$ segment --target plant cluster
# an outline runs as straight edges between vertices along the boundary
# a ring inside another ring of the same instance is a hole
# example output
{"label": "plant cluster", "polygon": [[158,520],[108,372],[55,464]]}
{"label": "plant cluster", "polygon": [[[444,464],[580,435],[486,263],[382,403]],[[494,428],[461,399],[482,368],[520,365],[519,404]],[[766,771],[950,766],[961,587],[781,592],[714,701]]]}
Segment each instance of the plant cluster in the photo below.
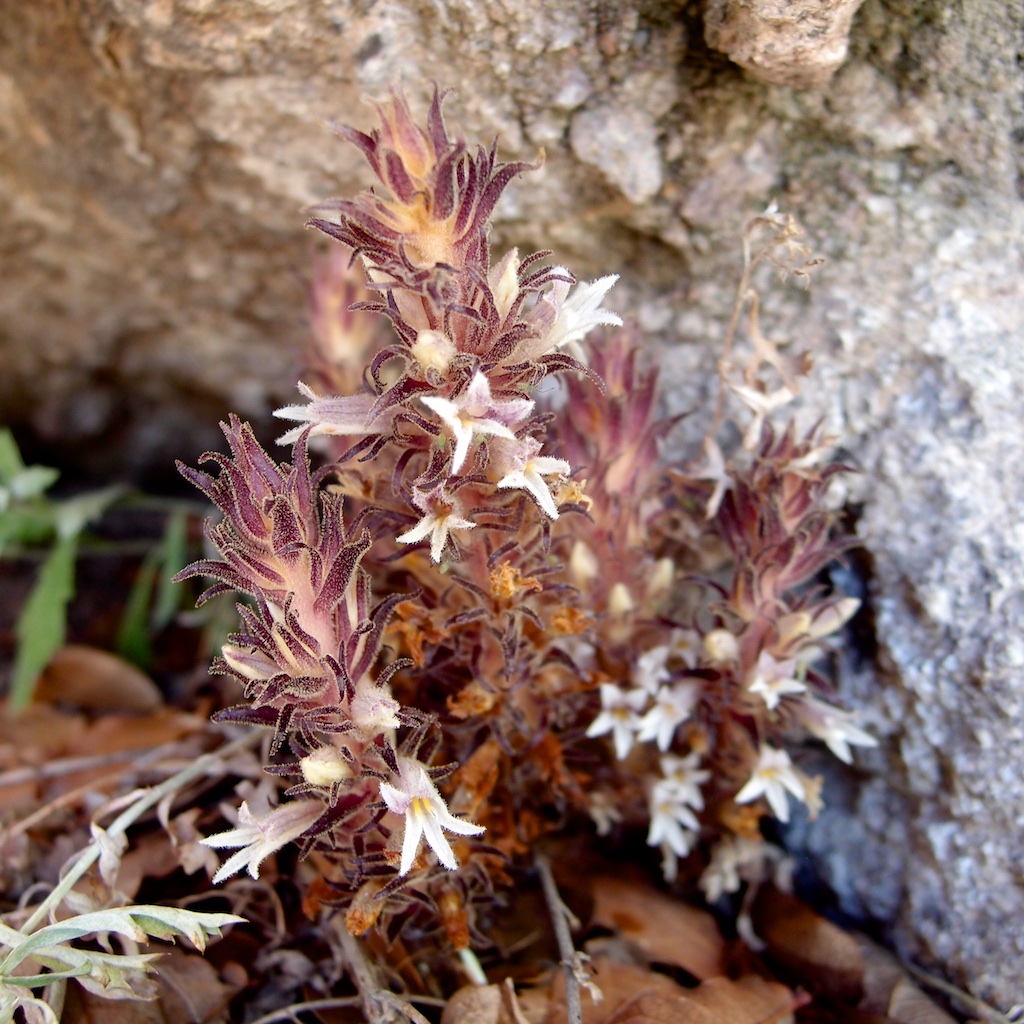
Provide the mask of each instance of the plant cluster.
{"label": "plant cluster", "polygon": [[[339,243],[312,282],[314,345],[302,402],[276,412],[294,425],[279,441],[293,447],[289,461],[274,459],[236,417],[224,427],[231,453],[206,456],[216,471],[181,470],[224,514],[207,532],[215,554],[181,574],[215,579],[207,595],[234,590],[251,598],[216,667],[239,681],[245,700],[219,718],[270,729],[268,783],[238,809],[236,826],[206,841],[231,852],[216,876],[223,880],[294,842],[326,872],[316,899],[341,911],[351,936],[377,928],[423,948],[464,950],[487,943],[488,914],[513,865],[545,836],[590,817],[600,833],[644,828],[670,880],[692,852],[709,899],[738,888],[745,865],[762,857],[761,818],[789,819],[791,797],[817,809],[821,782],[799,771],[785,745],[798,734],[823,740],[842,760],[873,740],[832,699],[820,667],[823,645],[851,617],[858,603],[816,586],[822,570],[844,547],[829,500],[830,482],[844,468],[829,461],[829,438],[779,419],[809,361],[783,352],[760,333],[750,273],[760,261],[799,276],[811,265],[791,221],[770,209],[747,231],[743,276],[701,464],[663,459],[658,444],[674,424],[657,416],[656,377],[637,339],[603,303],[616,277],[581,283],[544,252],[491,259],[487,222],[506,184],[532,167],[498,162],[496,147],[474,149],[448,129],[437,90],[423,124],[398,92],[379,108],[379,127],[368,134],[339,125],[338,134],[361,150],[380,184],[354,198],[324,204],[311,224]],[[731,340],[743,309],[749,310],[752,355],[736,357]]]}

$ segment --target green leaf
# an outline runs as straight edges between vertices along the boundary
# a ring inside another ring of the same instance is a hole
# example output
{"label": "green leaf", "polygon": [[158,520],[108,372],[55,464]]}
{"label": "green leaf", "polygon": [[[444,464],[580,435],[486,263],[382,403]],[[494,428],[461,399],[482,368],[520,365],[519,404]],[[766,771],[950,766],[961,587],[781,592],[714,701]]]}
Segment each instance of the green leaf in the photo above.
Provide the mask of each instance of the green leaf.
{"label": "green leaf", "polygon": [[0,433],[0,482],[5,483],[26,468],[12,432],[6,428],[1,428]]}
{"label": "green leaf", "polygon": [[0,556],[8,545],[31,547],[51,541],[55,532],[53,520],[53,505],[45,501],[35,501],[28,503],[21,503],[10,505],[0,512]]}
{"label": "green leaf", "polygon": [[150,600],[158,570],[159,550],[153,550],[147,555],[139,569],[127,600],[117,635],[116,650],[123,658],[144,669],[148,668],[152,660],[152,649],[148,625]]}
{"label": "green leaf", "polygon": [[80,964],[61,970],[33,975],[22,975],[2,978],[4,985],[32,988],[38,988],[62,979],[81,977],[90,973],[90,966],[86,961]]}
{"label": "green leaf", "polygon": [[71,940],[98,933],[117,933],[137,942],[144,942],[148,936],[163,938],[184,935],[201,951],[205,948],[207,936],[219,937],[220,929],[230,924],[244,923],[246,919],[230,914],[203,913],[152,905],[139,905],[86,913],[42,928],[28,936],[12,950],[0,965],[3,972],[8,973],[18,964],[36,951],[52,956],[74,954],[75,961],[84,955],[113,966],[124,961],[120,956],[111,961],[110,954],[103,955],[85,951],[49,949]]}
{"label": "green leaf", "polygon": [[59,471],[53,468],[35,465],[21,470],[8,480],[6,486],[13,498],[19,500],[25,500],[40,496],[50,487],[54,484],[59,477]]}
{"label": "green leaf", "polygon": [[181,586],[173,582],[173,576],[188,563],[187,539],[188,513],[185,509],[176,509],[169,514],[163,536],[158,546],[149,552],[140,567],[128,598],[118,632],[117,651],[122,657],[143,668],[148,668],[152,660],[151,635],[167,626],[179,610],[184,592]]}
{"label": "green leaf", "polygon": [[24,708],[30,702],[35,682],[56,651],[63,645],[66,632],[66,610],[74,589],[74,572],[77,547],[77,536],[68,536],[58,541],[44,562],[39,575],[18,617],[15,627],[17,650],[12,676],[10,699],[10,711],[15,712]]}
{"label": "green leaf", "polygon": [[160,573],[157,583],[157,589],[152,618],[153,629],[159,630],[170,624],[181,606],[183,589],[179,584],[173,582],[173,577],[188,564],[188,513],[183,507],[172,511],[168,518],[160,551],[161,557]]}
{"label": "green leaf", "polygon": [[56,528],[59,536],[65,538],[78,535],[90,521],[96,518],[119,497],[124,493],[124,486],[116,485],[95,491],[85,493],[69,500],[60,502],[55,509]]}

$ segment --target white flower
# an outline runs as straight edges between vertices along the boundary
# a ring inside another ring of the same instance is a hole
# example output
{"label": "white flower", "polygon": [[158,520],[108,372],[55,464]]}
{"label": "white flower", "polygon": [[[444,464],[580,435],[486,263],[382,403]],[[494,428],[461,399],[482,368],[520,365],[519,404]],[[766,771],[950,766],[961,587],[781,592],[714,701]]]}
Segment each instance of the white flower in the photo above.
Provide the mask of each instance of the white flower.
{"label": "white flower", "polygon": [[442,829],[464,836],[478,835],[485,831],[484,827],[453,816],[421,763],[409,758],[398,758],[399,776],[397,786],[386,782],[380,782],[380,794],[389,810],[406,818],[399,874],[407,874],[415,859],[421,840],[424,836],[440,862],[446,869],[455,870],[459,865]]}
{"label": "white flower", "polygon": [[773,710],[778,706],[783,696],[789,694],[798,694],[806,692],[806,684],[796,677],[797,665],[796,659],[777,660],[768,651],[762,651],[751,674],[753,681],[748,684],[748,692],[761,694],[768,709]]}
{"label": "white flower", "polygon": [[647,702],[648,696],[643,690],[637,689],[626,691],[613,684],[601,684],[600,689],[602,710],[586,731],[587,737],[596,737],[611,732],[617,757],[621,760],[626,757],[633,744],[635,732],[639,726],[639,712]]}
{"label": "white flower", "polygon": [[529,491],[540,507],[552,520],[560,518],[549,486],[542,477],[556,475],[563,479],[572,471],[568,462],[561,459],[537,455],[541,446],[534,438],[527,438],[514,461],[519,465],[500,478],[496,486],[503,489],[520,488]]}
{"label": "white flower", "polygon": [[752,450],[759,441],[765,419],[777,409],[789,403],[797,396],[789,387],[784,386],[769,394],[742,385],[730,384],[731,388],[755,414],[745,433],[743,440],[743,448],[748,451]]}
{"label": "white flower", "polygon": [[734,798],[737,804],[749,803],[763,795],[777,818],[784,823],[789,821],[787,791],[800,800],[805,800],[805,788],[802,780],[792,765],[789,755],[784,751],[768,746],[760,748],[758,762],[750,779]]}
{"label": "white flower", "polygon": [[696,668],[700,660],[702,649],[702,636],[696,629],[680,629],[673,631],[671,639],[671,653],[680,659],[686,668]]}
{"label": "white flower", "polygon": [[672,650],[666,645],[661,645],[648,650],[638,658],[633,674],[633,680],[636,686],[643,689],[653,696],[657,693],[662,684],[670,678],[670,673],[667,667],[667,662]]}
{"label": "white flower", "polygon": [[611,795],[606,792],[599,790],[589,794],[589,814],[596,827],[598,836],[606,836],[610,834],[614,825],[621,822],[623,818],[622,813]]}
{"label": "white flower", "polygon": [[324,806],[320,801],[296,799],[285,803],[258,817],[252,814],[247,801],[240,804],[237,828],[202,839],[201,844],[217,849],[240,847],[217,871],[213,879],[215,885],[246,867],[252,879],[258,879],[260,862],[305,832],[324,813]]}
{"label": "white flower", "polygon": [[661,687],[655,696],[655,703],[646,713],[639,724],[637,739],[643,742],[656,740],[658,748],[663,752],[668,750],[679,724],[687,719],[697,702],[699,694],[699,685],[693,682],[682,682],[674,685]]}
{"label": "white flower", "polygon": [[667,845],[678,857],[684,857],[689,853],[693,846],[699,831],[699,821],[687,805],[678,799],[677,791],[663,782],[658,782],[653,787],[650,804],[651,821],[646,843],[651,846]]}
{"label": "white flower", "polygon": [[288,406],[275,410],[274,416],[288,420],[299,421],[300,425],[287,432],[277,439],[279,444],[290,444],[296,441],[307,424],[313,424],[309,436],[326,435],[358,435],[378,432],[381,425],[380,420],[369,421],[370,412],[376,400],[375,395],[359,394],[342,397],[319,397],[304,383],[298,382],[298,389],[309,400],[309,404]]}
{"label": "white flower", "polygon": [[695,750],[684,757],[669,755],[661,758],[660,763],[663,779],[660,784],[667,791],[672,791],[678,801],[698,810],[704,809],[704,799],[699,786],[711,778],[711,771],[699,768],[700,756]]}
{"label": "white flower", "polygon": [[708,903],[714,903],[725,893],[733,893],[739,889],[741,877],[751,872],[743,870],[753,867],[755,877],[759,876],[762,862],[777,851],[763,842],[736,837],[723,839],[715,847],[709,864],[698,882]]}
{"label": "white flower", "polygon": [[465,462],[474,435],[485,434],[515,440],[515,435],[510,426],[521,422],[529,416],[535,403],[527,398],[497,401],[492,398],[489,379],[483,373],[478,371],[463,394],[453,401],[439,396],[423,396],[420,400],[441,419],[455,440],[451,471],[456,474]]}
{"label": "white flower", "polygon": [[453,498],[448,497],[441,489],[430,493],[414,488],[413,501],[425,514],[412,528],[396,538],[399,543],[407,544],[416,543],[430,536],[431,559],[435,563],[440,562],[451,530],[474,528],[476,524],[462,517],[462,506]]}
{"label": "white flower", "polygon": [[798,717],[811,734],[824,741],[834,755],[848,764],[852,764],[852,753],[849,746],[877,747],[878,743],[876,739],[855,724],[855,716],[817,700],[809,698],[799,703],[797,710]]}
{"label": "white flower", "polygon": [[[583,360],[584,354],[579,344],[590,330],[599,325],[622,326],[622,320],[618,315],[600,307],[604,297],[618,279],[618,275],[610,275],[590,283],[580,282],[570,291],[571,286],[565,280],[556,280],[538,304],[538,319],[543,320],[555,313],[549,327],[543,331],[538,356],[557,348],[566,347],[574,357]],[[569,275],[564,268],[556,267],[553,272]]]}
{"label": "white flower", "polygon": [[397,715],[401,705],[391,695],[389,689],[367,680],[360,680],[350,703],[350,713],[353,721],[366,737],[375,737],[387,731],[396,729],[401,725]]}

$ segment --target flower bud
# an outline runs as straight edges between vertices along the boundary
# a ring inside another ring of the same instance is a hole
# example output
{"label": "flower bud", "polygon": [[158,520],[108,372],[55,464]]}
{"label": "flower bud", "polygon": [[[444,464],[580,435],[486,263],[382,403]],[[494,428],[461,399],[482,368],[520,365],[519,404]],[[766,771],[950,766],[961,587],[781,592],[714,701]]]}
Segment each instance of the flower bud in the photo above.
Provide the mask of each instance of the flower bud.
{"label": "flower bud", "polygon": [[436,330],[421,330],[418,334],[415,342],[410,349],[410,353],[417,362],[424,373],[432,369],[442,376],[446,375],[452,361],[457,353],[457,349],[450,339],[441,332]]}
{"label": "flower bud", "polygon": [[352,770],[339,749],[333,746],[324,746],[316,749],[300,760],[300,767],[306,783],[317,786],[331,786],[352,777]]}
{"label": "flower bud", "polygon": [[722,664],[737,661],[739,654],[739,647],[735,636],[727,630],[719,628],[711,631],[704,637],[703,644],[704,654],[712,664]]}

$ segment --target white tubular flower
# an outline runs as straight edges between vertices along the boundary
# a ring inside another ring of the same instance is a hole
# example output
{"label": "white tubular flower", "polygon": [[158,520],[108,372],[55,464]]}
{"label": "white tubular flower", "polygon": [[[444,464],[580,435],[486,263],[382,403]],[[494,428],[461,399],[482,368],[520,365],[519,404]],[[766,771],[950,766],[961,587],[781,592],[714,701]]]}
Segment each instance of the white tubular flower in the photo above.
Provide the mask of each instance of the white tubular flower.
{"label": "white tubular flower", "polygon": [[704,809],[704,800],[700,786],[711,778],[711,771],[699,768],[700,755],[695,751],[682,758],[670,755],[661,758],[660,763],[663,779],[659,784],[667,791],[672,791],[678,801],[698,810]]}
{"label": "white tubular flower", "polygon": [[283,804],[258,817],[252,813],[247,802],[243,802],[239,808],[238,827],[203,839],[201,844],[216,849],[240,847],[219,869],[212,879],[215,885],[245,868],[253,879],[258,879],[260,862],[303,834],[325,812],[321,801],[296,799]]}
{"label": "white tubular flower", "polygon": [[350,712],[353,721],[366,737],[373,737],[399,728],[400,724],[397,714],[401,706],[391,695],[389,689],[367,680],[359,680],[350,705]]}
{"label": "white tubular flower", "polygon": [[589,814],[596,827],[597,835],[606,836],[610,834],[614,826],[623,820],[622,813],[611,795],[603,791],[598,790],[589,795]]}
{"label": "white tubular flower", "polygon": [[588,737],[597,737],[611,732],[617,757],[621,760],[627,756],[632,746],[640,721],[638,713],[648,701],[648,694],[640,689],[624,690],[614,684],[601,684],[600,689],[602,710],[585,732]]}
{"label": "white tubular flower", "polygon": [[737,804],[750,803],[759,797],[764,796],[776,817],[783,823],[789,822],[789,812],[787,791],[801,801],[805,800],[806,792],[802,779],[793,767],[788,753],[770,746],[760,748],[758,762],[750,779],[734,798]]}
{"label": "white tubular flower", "polygon": [[533,497],[544,513],[554,520],[558,519],[559,515],[550,486],[543,478],[554,475],[564,479],[571,471],[571,467],[566,460],[538,455],[541,445],[534,438],[527,438],[523,444],[514,463],[518,463],[518,468],[513,468],[498,480],[496,486],[503,489],[526,489]]}
{"label": "white tubular flower", "polygon": [[655,704],[645,714],[639,724],[637,739],[643,743],[654,739],[662,753],[668,750],[678,726],[689,717],[698,699],[700,687],[694,682],[683,682],[670,686],[662,686],[654,697]]}
{"label": "white tubular flower", "polygon": [[313,424],[309,436],[326,435],[363,435],[377,432],[377,427],[369,424],[369,415],[376,399],[373,395],[359,394],[342,397],[319,397],[304,383],[298,382],[298,389],[309,400],[309,404],[288,406],[276,410],[273,415],[282,419],[298,421],[300,425],[287,432],[277,439],[279,444],[295,443],[307,424]]}
{"label": "white tubular flower", "polygon": [[806,684],[796,677],[797,667],[796,659],[777,660],[768,651],[762,651],[751,674],[752,680],[748,685],[748,692],[761,694],[768,709],[773,710],[777,708],[783,696],[806,693]]}
{"label": "white tubular flower", "polygon": [[404,816],[405,825],[400,870],[401,875],[408,873],[416,857],[421,840],[424,836],[440,862],[446,869],[453,870],[459,866],[453,851],[442,830],[465,836],[479,835],[485,831],[484,827],[453,816],[421,763],[409,758],[398,758],[399,776],[396,786],[386,782],[380,782],[380,795],[391,812]]}
{"label": "white tubular flower", "polygon": [[698,883],[709,903],[715,903],[723,894],[737,892],[744,875],[760,876],[762,863],[769,858],[778,856],[778,851],[763,842],[738,837],[721,839],[715,847],[709,864]]}
{"label": "white tubular flower", "polygon": [[413,496],[413,503],[426,514],[412,528],[396,538],[399,543],[407,544],[416,543],[430,537],[431,560],[435,563],[440,563],[451,530],[473,529],[476,524],[462,517],[462,505],[441,489],[431,492],[426,492],[414,487]]}
{"label": "white tubular flower", "polygon": [[[581,282],[572,287],[565,281],[556,281],[538,303],[537,312],[539,320],[551,318],[550,326],[542,330],[542,337],[536,355],[540,355],[565,346],[575,358],[583,360],[584,354],[579,344],[590,330],[600,325],[621,326],[623,322],[618,315],[600,307],[604,297],[618,279],[618,275],[610,275],[589,283]],[[565,268],[556,267],[553,272],[569,275]]]}
{"label": "white tubular flower", "polygon": [[659,781],[653,788],[650,804],[651,820],[647,841],[650,846],[666,845],[679,857],[685,857],[692,848],[699,832],[699,821],[690,809],[678,799],[676,790]]}
{"label": "white tubular flower", "polygon": [[636,686],[653,696],[657,694],[663,683],[667,682],[670,677],[670,673],[667,667],[667,662],[671,652],[670,646],[662,645],[648,650],[638,658],[633,674],[633,680]]}
{"label": "white tubular flower", "polygon": [[846,764],[852,764],[851,746],[878,747],[878,742],[875,738],[855,724],[855,715],[813,699],[809,698],[800,702],[797,709],[797,715],[804,727],[815,737],[824,741],[832,753]]}
{"label": "white tubular flower", "polygon": [[489,379],[478,370],[465,392],[454,401],[440,396],[422,396],[420,401],[439,417],[450,432],[455,442],[451,468],[451,473],[457,473],[466,460],[474,435],[487,434],[515,441],[515,435],[509,426],[520,423],[530,415],[535,403],[529,399],[516,399],[496,401],[492,398]]}

